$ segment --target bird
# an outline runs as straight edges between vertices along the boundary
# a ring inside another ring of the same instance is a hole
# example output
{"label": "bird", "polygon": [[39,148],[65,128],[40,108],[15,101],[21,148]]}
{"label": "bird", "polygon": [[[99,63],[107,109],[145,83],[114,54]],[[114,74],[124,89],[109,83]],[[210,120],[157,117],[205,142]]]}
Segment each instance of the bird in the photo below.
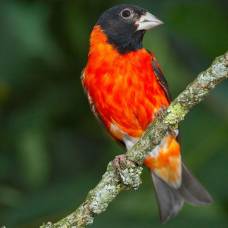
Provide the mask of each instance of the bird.
{"label": "bird", "polygon": [[[121,4],[108,9],[102,13],[92,30],[90,35],[88,59],[81,76],[82,85],[87,95],[91,109],[97,118],[104,126],[113,139],[120,143],[128,150],[138,141],[149,125],[156,118],[156,114],[160,110],[168,107],[172,100],[168,85],[160,66],[153,52],[149,51],[143,47],[143,38],[146,31],[151,30],[164,23],[146,9],[135,5],[127,4]],[[179,137],[179,130],[175,132],[167,133],[160,143],[145,157],[144,164],[150,171],[153,184],[158,205],[161,223],[164,223],[178,214],[185,202],[192,205],[206,205],[212,203],[213,199],[207,191],[191,173],[183,162],[181,156],[181,149]]]}

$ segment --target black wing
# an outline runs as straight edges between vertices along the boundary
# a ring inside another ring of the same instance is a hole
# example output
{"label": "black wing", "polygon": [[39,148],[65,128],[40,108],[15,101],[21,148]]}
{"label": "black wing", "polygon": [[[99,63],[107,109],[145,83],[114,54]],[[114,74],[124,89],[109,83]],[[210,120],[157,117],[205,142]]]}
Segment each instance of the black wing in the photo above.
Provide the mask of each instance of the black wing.
{"label": "black wing", "polygon": [[170,102],[172,100],[171,95],[168,88],[168,84],[161,69],[159,64],[155,57],[152,54],[152,67],[155,73],[155,75],[160,85],[161,85],[165,92],[167,98]]}

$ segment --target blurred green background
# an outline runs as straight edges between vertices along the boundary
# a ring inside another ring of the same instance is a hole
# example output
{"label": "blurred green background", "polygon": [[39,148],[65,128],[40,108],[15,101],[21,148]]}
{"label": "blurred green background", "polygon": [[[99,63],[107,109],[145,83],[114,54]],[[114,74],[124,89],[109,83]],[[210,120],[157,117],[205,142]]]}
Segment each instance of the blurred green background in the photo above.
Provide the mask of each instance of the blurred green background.
{"label": "blurred green background", "polygon": [[[123,151],[106,133],[90,112],[86,97],[81,86],[80,75],[87,58],[89,33],[100,14],[107,8],[123,2],[118,0],[53,0],[46,1],[36,0],[0,0],[0,226],[4,224],[8,227],[35,227],[49,220],[55,221],[73,210],[84,198],[88,190],[96,184],[105,170],[108,161]],[[208,207],[196,208],[187,205],[176,218],[162,226],[159,222],[157,209],[149,173],[145,170],[143,176],[143,184],[137,192],[124,192],[113,202],[105,213],[96,218],[93,227],[98,228],[130,227],[134,228],[165,227],[170,228],[187,227],[228,227],[228,102],[228,83],[224,82],[215,89],[206,100],[192,111],[181,125],[183,153],[183,158],[193,172],[207,188],[215,199],[215,203]],[[149,49],[154,51],[165,73],[174,97],[201,71],[205,69],[215,57],[224,53],[228,46],[228,1],[216,0],[183,1],[179,0],[147,0],[135,1],[126,1],[146,8],[163,20],[165,25],[150,32],[145,36],[144,45]]]}

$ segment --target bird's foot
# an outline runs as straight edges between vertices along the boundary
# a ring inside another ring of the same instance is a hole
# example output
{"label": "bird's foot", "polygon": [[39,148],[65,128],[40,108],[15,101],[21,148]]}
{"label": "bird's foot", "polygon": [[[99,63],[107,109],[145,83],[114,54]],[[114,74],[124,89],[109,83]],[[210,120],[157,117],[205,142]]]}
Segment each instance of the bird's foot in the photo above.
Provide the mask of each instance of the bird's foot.
{"label": "bird's foot", "polygon": [[121,170],[127,168],[129,166],[131,166],[135,163],[131,161],[129,160],[128,160],[125,154],[120,154],[122,155],[118,155],[114,158],[113,163],[114,167],[119,170]]}
{"label": "bird's foot", "polygon": [[122,183],[127,187],[129,188],[138,189],[139,185],[141,184],[141,180],[140,176],[142,172],[143,168],[139,166],[135,163],[134,162],[127,159],[126,155],[122,154],[115,157],[115,158],[113,161],[113,167],[115,168],[119,175]]}
{"label": "bird's foot", "polygon": [[163,106],[162,106],[156,111],[155,115],[155,119],[159,118],[157,119],[159,119],[163,118],[165,113],[167,109],[167,107]]}

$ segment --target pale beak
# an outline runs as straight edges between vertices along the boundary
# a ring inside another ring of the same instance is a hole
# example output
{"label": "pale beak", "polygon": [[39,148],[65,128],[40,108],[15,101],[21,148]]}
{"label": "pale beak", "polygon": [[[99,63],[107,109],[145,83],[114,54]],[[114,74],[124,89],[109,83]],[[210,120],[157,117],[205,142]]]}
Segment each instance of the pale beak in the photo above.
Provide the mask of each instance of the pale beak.
{"label": "pale beak", "polygon": [[160,25],[164,23],[163,22],[150,13],[148,12],[145,13],[147,14],[142,15],[136,23],[137,27],[137,31],[142,30],[148,30],[155,27]]}

